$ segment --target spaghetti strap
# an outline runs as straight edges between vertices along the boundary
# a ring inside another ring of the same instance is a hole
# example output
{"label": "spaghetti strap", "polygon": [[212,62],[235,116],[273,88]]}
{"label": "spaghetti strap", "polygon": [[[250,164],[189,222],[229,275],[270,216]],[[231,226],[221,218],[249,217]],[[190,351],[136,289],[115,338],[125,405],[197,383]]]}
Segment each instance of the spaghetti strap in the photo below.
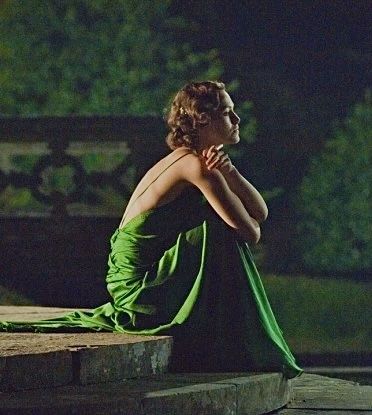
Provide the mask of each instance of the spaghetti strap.
{"label": "spaghetti strap", "polygon": [[182,155],[172,162],[154,178],[146,187],[134,200],[131,204],[131,205],[127,207],[127,210],[122,219],[120,223],[119,228],[121,227],[123,222],[127,215],[129,211],[131,206],[137,201],[139,197],[141,197],[154,182],[169,168],[179,160],[190,153],[187,153]]}

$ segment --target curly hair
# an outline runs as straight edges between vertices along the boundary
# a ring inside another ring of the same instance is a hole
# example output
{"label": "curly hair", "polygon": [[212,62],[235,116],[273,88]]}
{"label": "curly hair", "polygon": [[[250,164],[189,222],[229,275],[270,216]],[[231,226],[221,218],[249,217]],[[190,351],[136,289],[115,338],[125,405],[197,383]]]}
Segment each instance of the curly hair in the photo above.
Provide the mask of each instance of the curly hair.
{"label": "curly hair", "polygon": [[[225,90],[225,86],[224,82],[210,81],[192,82],[187,84],[182,88],[178,92],[173,100],[169,111],[165,118],[170,130],[166,138],[167,145],[173,150],[179,147],[184,146],[192,149],[196,149],[198,142],[198,137],[197,128],[204,125],[208,125],[210,121],[216,117],[219,111],[220,101],[219,92]],[[206,120],[201,121],[201,114],[207,115]]]}

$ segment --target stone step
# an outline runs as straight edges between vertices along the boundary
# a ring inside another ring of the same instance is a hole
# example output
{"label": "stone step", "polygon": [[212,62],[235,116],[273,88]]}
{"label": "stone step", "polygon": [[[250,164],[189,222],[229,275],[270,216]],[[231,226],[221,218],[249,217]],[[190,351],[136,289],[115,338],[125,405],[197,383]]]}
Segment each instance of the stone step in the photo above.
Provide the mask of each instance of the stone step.
{"label": "stone step", "polygon": [[[167,373],[171,354],[173,339],[168,336],[145,336],[95,332],[71,333],[54,333],[0,332],[0,414],[93,414],[178,415],[194,414],[207,415],[262,414],[283,407],[290,398],[290,383],[279,373]],[[61,316],[72,309],[37,307],[4,307],[0,308],[0,321],[30,321]]]}
{"label": "stone step", "polygon": [[330,366],[315,366],[311,367],[304,367],[305,372],[309,373],[320,374],[357,374],[369,374],[372,378],[372,366],[342,366],[338,367]]}
{"label": "stone step", "polygon": [[32,390],[0,393],[0,413],[25,415],[33,414],[44,415],[65,415],[69,414],[109,415],[113,414],[130,415],[188,415],[192,414],[205,415],[260,415],[281,408],[289,401],[291,392],[291,381],[287,381],[280,373],[248,373],[201,373],[163,374],[140,379],[132,379],[120,382],[103,383],[92,385],[76,385],[62,386],[40,390]]}
{"label": "stone step", "polygon": [[372,414],[372,386],[361,384],[357,382],[314,374],[305,373],[299,377],[291,380],[291,386],[293,389],[293,394],[285,409],[277,410],[273,414],[281,415],[314,415],[318,414],[327,415],[368,415]]}
{"label": "stone step", "polygon": [[[6,391],[32,389],[72,384],[86,385],[94,383],[120,381],[125,379],[164,373],[168,369],[173,339],[169,336],[151,336],[129,335],[121,333],[102,333],[98,332],[88,333],[23,333],[0,332],[0,391]],[[58,317],[71,310],[43,307],[10,307],[0,306],[0,321],[34,321],[46,318]]]}

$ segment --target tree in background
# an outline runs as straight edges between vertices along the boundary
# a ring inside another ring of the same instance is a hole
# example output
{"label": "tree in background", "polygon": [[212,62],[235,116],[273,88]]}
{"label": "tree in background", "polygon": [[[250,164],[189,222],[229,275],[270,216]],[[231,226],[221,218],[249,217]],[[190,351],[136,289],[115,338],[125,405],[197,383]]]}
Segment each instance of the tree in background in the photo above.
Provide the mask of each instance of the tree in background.
{"label": "tree in background", "polygon": [[206,52],[196,52],[188,42],[176,42],[177,30],[184,30],[188,24],[185,19],[168,15],[168,9],[171,1],[155,0],[148,2],[140,2],[133,0],[77,0],[72,2],[67,0],[49,0],[33,1],[7,0],[0,5],[0,34],[2,41],[0,47],[0,113],[15,115],[116,114],[133,115],[161,115],[171,96],[185,83],[191,80],[220,79],[223,68],[216,49],[211,49]]}
{"label": "tree in background", "polygon": [[[200,27],[171,11],[172,0],[157,0],[150,2],[138,2],[134,0],[77,0],[73,2],[66,0],[32,0],[25,2],[17,0],[5,0],[0,7],[0,34],[2,41],[0,48],[0,114],[17,115],[119,114],[132,116],[163,115],[176,91],[186,82],[198,80],[220,80],[224,72],[217,48],[197,51],[187,39],[191,33],[202,35]],[[254,140],[256,125],[250,101],[246,100],[240,104],[239,113],[242,121],[241,136],[246,145]],[[233,80],[226,85],[230,93],[239,89],[239,81]],[[233,151],[232,155],[238,158],[244,151]]]}
{"label": "tree in background", "polygon": [[315,271],[336,271],[354,273],[361,271],[370,272],[372,263],[372,194],[371,190],[372,176],[372,148],[371,144],[372,130],[372,107],[371,90],[367,90],[365,94],[365,101],[355,105],[351,114],[342,125],[336,125],[334,135],[331,139],[326,142],[323,152],[310,163],[309,170],[300,187],[296,203],[299,212],[298,237],[298,247],[302,252],[304,262],[306,266]]}
{"label": "tree in background", "polygon": [[[7,0],[0,3],[0,34],[2,41],[0,47],[0,115],[51,115],[86,114],[142,116],[152,115],[161,116],[175,93],[183,84],[192,80],[220,80],[224,72],[217,48],[200,51],[189,40],[191,33],[202,35],[203,31],[185,17],[181,17],[170,10],[172,0],[157,0],[150,2],[139,2],[132,0],[30,0],[25,2],[18,0]],[[243,145],[230,152],[237,160],[242,153],[244,145],[253,141],[256,127],[251,101],[243,101],[238,111],[242,120],[241,133]],[[96,168],[104,158],[102,154],[94,156],[90,168]],[[228,92],[236,91],[240,84],[232,79],[227,85]],[[26,170],[29,160],[17,160],[18,168]],[[17,206],[16,195],[4,197],[4,203],[8,206],[10,199]]]}

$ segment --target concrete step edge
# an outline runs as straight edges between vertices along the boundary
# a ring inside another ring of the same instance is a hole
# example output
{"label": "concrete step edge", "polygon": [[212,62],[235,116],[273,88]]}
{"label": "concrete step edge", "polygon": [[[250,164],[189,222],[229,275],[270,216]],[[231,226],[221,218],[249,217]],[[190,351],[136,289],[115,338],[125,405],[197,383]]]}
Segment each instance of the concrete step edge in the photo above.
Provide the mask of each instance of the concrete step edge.
{"label": "concrete step edge", "polygon": [[0,351],[0,391],[19,390],[67,385],[71,383],[84,385],[89,383],[120,381],[126,379],[165,373],[168,369],[173,342],[173,338],[169,336],[133,336],[109,333],[76,333],[72,334],[54,333],[0,333],[0,341],[2,347]]}
{"label": "concrete step edge", "polygon": [[289,401],[292,389],[290,382],[285,379],[281,373],[250,374],[246,373],[219,373],[201,374],[183,373],[181,374],[167,374],[146,378],[121,382],[80,386],[64,386],[40,390],[21,391],[17,393],[1,393],[0,406],[0,413],[25,415],[37,413],[41,415],[52,413],[56,415],[74,414],[105,415],[115,414],[130,415],[165,415],[169,414],[178,415],[201,414],[206,415],[236,415],[245,414],[260,415],[282,407]]}

